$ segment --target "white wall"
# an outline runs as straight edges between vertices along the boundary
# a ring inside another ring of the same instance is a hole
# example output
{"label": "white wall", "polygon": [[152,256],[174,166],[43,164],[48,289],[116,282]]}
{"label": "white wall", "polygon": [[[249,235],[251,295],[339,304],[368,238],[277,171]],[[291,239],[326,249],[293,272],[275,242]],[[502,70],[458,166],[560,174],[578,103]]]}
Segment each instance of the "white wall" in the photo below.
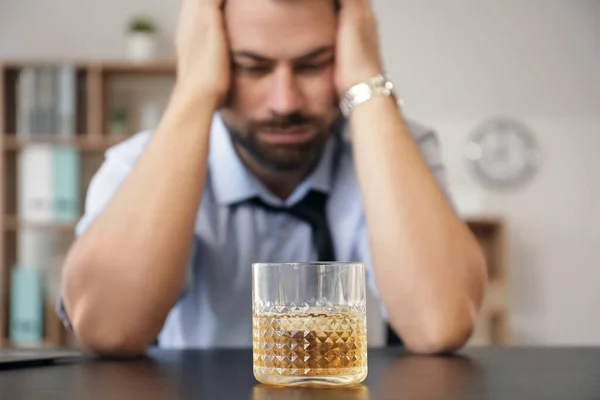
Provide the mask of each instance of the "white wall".
{"label": "white wall", "polygon": [[561,344],[600,344],[600,314],[596,311],[599,303],[600,261],[600,212],[597,205],[600,187],[600,160],[596,156],[600,141],[600,2],[543,0],[513,1],[395,1],[375,1],[382,17],[382,32],[387,63],[396,77],[407,103],[408,113],[437,128],[442,136],[451,182],[456,186],[477,188],[462,159],[460,150],[466,136],[483,118],[497,114],[508,114],[522,119],[538,134],[544,153],[544,165],[536,180],[525,189],[511,194],[485,192],[490,212],[506,215],[509,219],[512,274],[512,295],[514,339],[518,343]]}
{"label": "white wall", "polygon": [[[510,194],[486,192],[489,211],[507,216],[510,224],[510,258],[513,267],[512,284],[514,342],[524,344],[600,344],[600,295],[595,293],[600,287],[600,210],[596,206],[600,193],[600,158],[596,157],[600,142],[600,2],[593,0],[486,0],[427,1],[415,0],[374,0],[380,18],[386,62],[407,104],[407,114],[439,130],[453,186],[478,188],[462,162],[460,149],[465,137],[482,119],[495,114],[510,114],[523,120],[538,134],[544,153],[544,165],[536,180],[523,190]],[[0,58],[120,58],[124,55],[123,27],[131,15],[140,10],[159,19],[165,37],[171,38],[176,24],[178,1],[150,0],[113,0],[95,1],[69,0],[0,0]]]}

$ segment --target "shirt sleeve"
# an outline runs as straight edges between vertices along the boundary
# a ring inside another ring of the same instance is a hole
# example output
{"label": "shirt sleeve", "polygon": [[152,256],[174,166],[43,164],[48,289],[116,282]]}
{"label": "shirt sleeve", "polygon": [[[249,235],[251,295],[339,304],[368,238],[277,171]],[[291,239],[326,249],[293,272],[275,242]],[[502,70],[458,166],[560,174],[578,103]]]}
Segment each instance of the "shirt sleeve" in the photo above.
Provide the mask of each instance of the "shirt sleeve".
{"label": "shirt sleeve", "polygon": [[81,236],[104,210],[131,171],[144,150],[153,133],[149,131],[145,131],[134,136],[130,139],[109,149],[105,154],[105,160],[90,182],[86,196],[84,214],[76,226],[76,236]]}

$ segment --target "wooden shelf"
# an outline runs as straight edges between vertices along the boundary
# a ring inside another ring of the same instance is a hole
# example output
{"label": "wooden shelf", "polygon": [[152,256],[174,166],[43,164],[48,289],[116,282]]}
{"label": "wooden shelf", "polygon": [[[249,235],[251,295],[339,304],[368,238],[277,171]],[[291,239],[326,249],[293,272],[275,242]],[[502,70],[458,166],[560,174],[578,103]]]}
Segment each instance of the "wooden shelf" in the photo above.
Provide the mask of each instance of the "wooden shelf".
{"label": "wooden shelf", "polygon": [[110,138],[105,136],[101,136],[97,140],[95,137],[83,135],[79,135],[72,139],[62,139],[58,138],[38,139],[38,138],[27,140],[18,139],[12,135],[3,134],[3,147],[4,151],[18,151],[25,147],[27,144],[44,143],[55,145],[69,145],[77,148],[82,151],[91,152],[98,152],[105,151],[111,147],[129,138],[130,136],[119,138]]}
{"label": "wooden shelf", "polygon": [[79,61],[33,60],[7,61],[0,63],[0,68],[16,70],[23,68],[23,66],[34,67],[48,67],[68,65],[75,67],[77,69],[91,69],[98,70],[107,74],[176,74],[176,61],[169,59],[140,63],[132,61],[115,60],[99,61],[89,60],[91,61]]}
{"label": "wooden shelf", "polygon": [[176,63],[171,60],[165,60],[161,61],[156,61],[149,63],[121,62],[123,61],[106,62],[92,65],[99,69],[103,72],[109,74],[172,74],[176,74]]}
{"label": "wooden shelf", "polygon": [[63,231],[75,231],[76,223],[45,222],[35,222],[23,221],[13,216],[4,216],[4,229],[7,231],[17,231],[23,228],[30,228],[43,229]]}
{"label": "wooden shelf", "polygon": [[503,225],[503,220],[501,217],[489,216],[484,217],[472,218],[467,218],[465,221],[470,227],[474,229],[489,230],[495,229]]}
{"label": "wooden shelf", "polygon": [[45,60],[37,59],[35,60],[5,60],[0,63],[0,68],[5,69],[18,70],[24,67],[53,67],[67,65],[72,66],[76,68],[81,69],[87,68],[88,63],[79,61],[65,60],[61,61],[55,60]]}

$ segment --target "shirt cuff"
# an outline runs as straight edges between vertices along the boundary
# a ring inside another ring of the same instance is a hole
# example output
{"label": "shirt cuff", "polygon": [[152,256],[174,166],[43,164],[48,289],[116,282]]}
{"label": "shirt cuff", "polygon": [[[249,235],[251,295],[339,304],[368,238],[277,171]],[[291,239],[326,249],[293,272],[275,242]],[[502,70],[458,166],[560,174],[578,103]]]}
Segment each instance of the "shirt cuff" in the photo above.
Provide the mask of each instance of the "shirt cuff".
{"label": "shirt cuff", "polygon": [[55,310],[56,313],[59,319],[65,327],[67,330],[72,331],[72,326],[66,311],[64,307],[64,304],[62,299],[62,295],[59,295],[59,296],[56,303]]}

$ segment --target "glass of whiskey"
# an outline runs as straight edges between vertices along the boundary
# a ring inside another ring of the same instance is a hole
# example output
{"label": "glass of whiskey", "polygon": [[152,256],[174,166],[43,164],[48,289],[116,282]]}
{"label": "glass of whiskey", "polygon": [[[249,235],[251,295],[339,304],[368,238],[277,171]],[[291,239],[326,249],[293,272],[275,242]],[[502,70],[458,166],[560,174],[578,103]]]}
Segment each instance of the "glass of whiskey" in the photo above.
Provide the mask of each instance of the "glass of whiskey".
{"label": "glass of whiskey", "polygon": [[365,266],[360,263],[314,262],[310,263],[258,263],[252,265],[253,285],[253,363],[254,375],[260,383],[287,386],[337,386],[358,384],[367,377],[367,348]]}

